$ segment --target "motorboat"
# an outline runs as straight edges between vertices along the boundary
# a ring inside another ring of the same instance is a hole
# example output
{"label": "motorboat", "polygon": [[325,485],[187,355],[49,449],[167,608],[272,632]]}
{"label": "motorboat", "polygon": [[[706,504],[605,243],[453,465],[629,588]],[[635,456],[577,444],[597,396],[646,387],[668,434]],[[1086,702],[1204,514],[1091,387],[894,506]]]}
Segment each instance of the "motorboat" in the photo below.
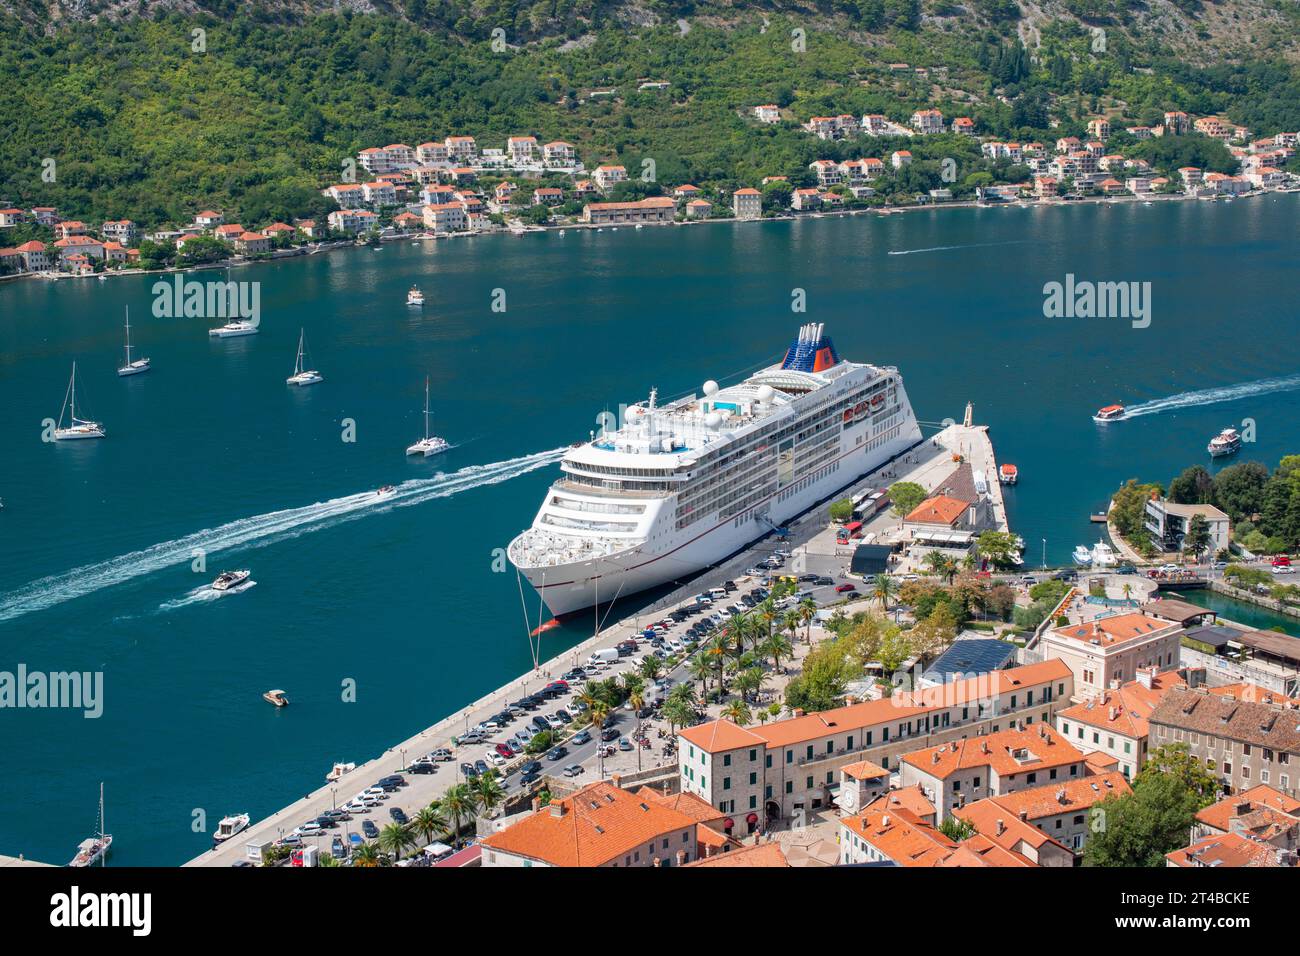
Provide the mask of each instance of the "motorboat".
{"label": "motorboat", "polygon": [[346,774],[356,769],[356,764],[353,762],[335,762],[331,770],[326,776],[326,782],[331,783],[336,781]]}
{"label": "motorboat", "polygon": [[251,818],[248,813],[242,813],[227,816],[221,819],[213,836],[214,848],[245,830],[249,826]]}
{"label": "motorboat", "polygon": [[420,455],[427,457],[439,454],[448,450],[450,446],[446,440],[440,437],[431,435],[430,429],[429,380],[426,376],[426,400],[424,410],[424,418],[425,422],[424,437],[406,448],[406,455]]}
{"label": "motorboat", "polygon": [[[64,404],[57,424],[53,432],[53,439],[58,441],[105,438],[106,433],[101,423],[78,417],[76,407],[76,365],[74,361]],[[66,427],[63,425],[65,412],[69,414],[69,423]]]}
{"label": "motorboat", "polygon": [[1089,567],[1092,563],[1092,553],[1086,545],[1079,545],[1074,548],[1072,555],[1075,564],[1082,567]]}
{"label": "motorboat", "polygon": [[132,360],[131,355],[131,346],[129,334],[130,329],[129,322],[129,305],[126,312],[125,330],[125,357],[123,366],[117,368],[117,376],[122,377],[134,375],[149,371],[151,367],[151,361],[148,357]]}
{"label": "motorboat", "polygon": [[1125,413],[1125,407],[1120,404],[1111,404],[1100,409],[1094,414],[1093,420],[1097,422],[1103,423],[1121,419]]}
{"label": "motorboat", "polygon": [[407,295],[407,305],[410,306],[422,307],[424,303],[425,299],[424,295],[418,286],[412,286]]}
{"label": "motorboat", "polygon": [[391,485],[380,486],[375,493],[377,498],[385,499],[393,496],[396,492],[396,487]]}
{"label": "motorboat", "polygon": [[236,588],[245,583],[251,575],[251,570],[243,569],[232,572],[224,571],[213,581],[211,588],[216,591],[225,592]]}
{"label": "motorboat", "polygon": [[222,326],[209,329],[209,336],[219,338],[245,336],[259,333],[259,328],[257,324],[247,320],[235,319]]}
{"label": "motorboat", "polygon": [[322,382],[324,377],[317,371],[304,368],[305,340],[305,329],[300,331],[300,336],[293,374],[286,379],[286,384],[298,386],[305,386]]}
{"label": "motorboat", "polygon": [[1242,442],[1240,435],[1236,429],[1230,428],[1225,428],[1207,444],[1207,451],[1213,457],[1220,457],[1232,455],[1240,450]]}
{"label": "motorboat", "polygon": [[273,689],[266,692],[262,695],[265,700],[271,703],[279,709],[288,705],[289,701],[285,692],[280,689]]}
{"label": "motorboat", "polygon": [[1010,464],[1002,464],[999,469],[999,482],[1005,485],[1016,485],[1018,478],[1018,471],[1017,466]]}
{"label": "motorboat", "polygon": [[1111,546],[1105,542],[1099,540],[1097,544],[1091,549],[1091,566],[1094,568],[1101,568],[1108,567],[1114,564],[1116,560],[1116,556],[1115,552]]}

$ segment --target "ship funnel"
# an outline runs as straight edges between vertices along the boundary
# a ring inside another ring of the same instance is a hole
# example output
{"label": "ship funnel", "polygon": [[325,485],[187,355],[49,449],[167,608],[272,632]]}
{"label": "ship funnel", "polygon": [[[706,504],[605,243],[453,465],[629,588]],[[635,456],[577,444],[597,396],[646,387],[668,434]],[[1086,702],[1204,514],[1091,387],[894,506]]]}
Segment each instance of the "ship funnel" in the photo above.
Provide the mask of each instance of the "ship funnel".
{"label": "ship funnel", "polygon": [[819,372],[827,370],[837,364],[840,360],[832,341],[824,332],[824,323],[807,323],[800,328],[795,341],[788,349],[781,368],[806,372]]}

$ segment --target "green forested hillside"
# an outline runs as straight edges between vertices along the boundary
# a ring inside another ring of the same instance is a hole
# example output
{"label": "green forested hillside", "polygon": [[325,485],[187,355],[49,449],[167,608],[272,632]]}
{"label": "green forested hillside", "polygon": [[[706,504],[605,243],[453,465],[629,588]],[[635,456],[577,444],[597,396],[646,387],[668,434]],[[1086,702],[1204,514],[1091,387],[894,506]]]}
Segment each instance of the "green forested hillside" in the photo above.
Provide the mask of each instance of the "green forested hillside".
{"label": "green forested hillside", "polygon": [[[339,178],[340,164],[362,147],[397,142],[415,144],[457,132],[499,147],[510,133],[573,141],[589,166],[613,159],[635,171],[644,156],[655,159],[659,182],[723,186],[752,185],[765,174],[804,176],[811,159],[880,154],[881,140],[822,144],[790,122],[759,127],[745,113],[753,104],[777,101],[799,121],[821,113],[882,112],[903,120],[918,106],[938,105],[947,116],[971,115],[985,134],[1047,141],[1082,129],[1098,109],[1118,118],[1148,124],[1173,107],[1197,114],[1221,113],[1259,133],[1300,129],[1300,78],[1286,61],[1193,66],[1114,31],[1102,52],[1087,28],[1072,20],[1037,25],[1032,49],[1023,49],[1012,22],[963,30],[927,27],[862,33],[844,19],[810,27],[805,20],[738,12],[726,21],[694,16],[686,32],[666,17],[659,26],[603,26],[574,43],[560,36],[496,50],[481,14],[462,32],[412,23],[411,11],[452,11],[454,4],[411,1],[400,15],[310,15],[292,20],[238,5],[204,4],[224,15],[175,13],[47,27],[8,20],[0,34],[0,129],[0,201],[25,205],[44,203],[91,222],[126,216],[148,226],[186,220],[211,205],[246,223],[322,212],[318,189]],[[548,7],[559,20],[601,17],[601,4],[556,3]],[[853,23],[906,10],[896,0],[855,4]],[[947,68],[946,78],[892,72],[888,63]],[[936,155],[971,156],[974,143],[935,141]],[[531,17],[544,6],[501,3],[504,11]],[[668,91],[637,92],[643,78],[668,80]],[[587,100],[592,87],[616,87],[615,98]],[[792,50],[791,30],[806,29],[805,51]],[[195,29],[205,30],[203,51],[193,49]],[[685,3],[660,9],[686,14]]]}

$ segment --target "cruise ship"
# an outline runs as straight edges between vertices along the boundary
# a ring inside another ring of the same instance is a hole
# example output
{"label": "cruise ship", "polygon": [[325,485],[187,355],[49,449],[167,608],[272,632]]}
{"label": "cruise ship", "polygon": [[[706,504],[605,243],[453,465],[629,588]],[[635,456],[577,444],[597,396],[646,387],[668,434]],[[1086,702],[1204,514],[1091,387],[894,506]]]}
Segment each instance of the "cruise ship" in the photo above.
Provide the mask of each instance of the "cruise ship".
{"label": "cruise ship", "polygon": [[727,388],[709,380],[695,393],[660,406],[653,388],[647,400],[627,408],[624,423],[571,448],[561,460],[562,476],[551,486],[532,526],[512,541],[507,553],[557,617],[689,576],[724,559],[919,442],[922,436],[897,368],[843,361],[821,324],[804,325],[782,360]]}

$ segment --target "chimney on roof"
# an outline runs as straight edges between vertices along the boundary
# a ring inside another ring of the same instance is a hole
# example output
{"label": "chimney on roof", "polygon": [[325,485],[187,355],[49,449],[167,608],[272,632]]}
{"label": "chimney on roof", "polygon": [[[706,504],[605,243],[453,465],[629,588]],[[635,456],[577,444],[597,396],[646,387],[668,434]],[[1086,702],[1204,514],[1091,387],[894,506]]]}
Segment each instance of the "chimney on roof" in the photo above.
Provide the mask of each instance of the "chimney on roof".
{"label": "chimney on roof", "polygon": [[1058,803],[1065,804],[1067,799],[1066,789],[1063,787],[1059,787],[1055,795]]}
{"label": "chimney on roof", "polygon": [[621,789],[620,784],[621,778],[621,774],[612,774],[610,780],[613,787],[617,789]]}
{"label": "chimney on roof", "polygon": [[539,811],[541,807],[541,802],[540,797],[535,796],[532,798],[531,805],[532,811],[535,813]]}
{"label": "chimney on roof", "polygon": [[887,815],[883,815],[881,819],[881,823],[882,827],[888,827],[890,824],[890,817]]}
{"label": "chimney on roof", "polygon": [[559,801],[552,801],[550,805],[550,811],[552,816],[556,818],[562,818],[566,813],[566,808],[563,802]]}
{"label": "chimney on roof", "polygon": [[1108,711],[1108,717],[1110,721],[1115,721],[1118,715],[1118,708],[1114,706],[1111,706]]}
{"label": "chimney on roof", "polygon": [[940,760],[940,755],[938,750],[932,752],[932,764],[937,764]]}
{"label": "chimney on roof", "polygon": [[1233,810],[1235,816],[1243,816],[1251,811],[1251,803],[1247,801],[1235,804]]}
{"label": "chimney on roof", "polygon": [[1151,689],[1157,672],[1157,668],[1154,666],[1146,669],[1138,669],[1136,676],[1137,682],[1146,689]]}
{"label": "chimney on roof", "polygon": [[989,754],[989,749],[988,745],[987,740],[981,740],[981,752],[985,754]]}
{"label": "chimney on roof", "polygon": [[792,711],[792,717],[800,717],[804,716],[805,712],[802,708],[794,708]]}
{"label": "chimney on roof", "polygon": [[1000,836],[1003,835],[1006,829],[1005,821],[1000,818],[996,820],[996,835]]}
{"label": "chimney on roof", "polygon": [[856,704],[857,700],[855,696],[851,695],[845,695],[844,701],[846,706],[850,706]]}
{"label": "chimney on roof", "polygon": [[957,752],[959,748],[958,746],[958,742],[955,740],[951,742],[950,748],[952,752]]}
{"label": "chimney on roof", "polygon": [[1021,809],[1018,813],[1019,819],[1023,822],[1027,822],[1028,813],[1027,809]]}

